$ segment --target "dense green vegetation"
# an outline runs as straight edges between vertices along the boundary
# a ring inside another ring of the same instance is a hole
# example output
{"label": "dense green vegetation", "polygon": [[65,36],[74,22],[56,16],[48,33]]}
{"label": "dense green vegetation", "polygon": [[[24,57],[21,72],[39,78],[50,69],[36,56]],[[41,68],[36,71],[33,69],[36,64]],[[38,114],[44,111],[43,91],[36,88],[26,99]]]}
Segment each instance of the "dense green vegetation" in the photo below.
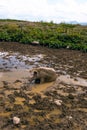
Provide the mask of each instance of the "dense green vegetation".
{"label": "dense green vegetation", "polygon": [[40,44],[41,45],[53,48],[66,48],[78,50],[82,50],[83,52],[87,52],[87,26],[75,25],[62,23],[58,24],[56,24],[52,22],[49,23],[41,21],[42,22],[29,22],[25,21],[7,20],[0,20],[0,41],[14,42],[18,42],[27,44],[31,44],[34,41],[38,41]]}

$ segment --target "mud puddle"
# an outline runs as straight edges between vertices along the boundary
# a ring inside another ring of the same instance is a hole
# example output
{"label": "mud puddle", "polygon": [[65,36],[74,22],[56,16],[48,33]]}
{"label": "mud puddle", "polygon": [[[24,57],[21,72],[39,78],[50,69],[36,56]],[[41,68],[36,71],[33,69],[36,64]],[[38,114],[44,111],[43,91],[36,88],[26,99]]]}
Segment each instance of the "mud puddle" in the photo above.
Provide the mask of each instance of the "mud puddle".
{"label": "mud puddle", "polygon": [[27,77],[28,79],[29,77],[30,76],[28,71],[30,70],[26,69],[12,69],[12,70],[5,72],[0,72],[0,86],[4,85],[3,84],[3,82],[8,82],[6,83],[14,84],[15,83],[16,85],[16,82],[21,82],[21,83],[26,81]]}
{"label": "mud puddle", "polygon": [[43,58],[44,56],[42,54],[34,55],[29,55],[31,56],[27,55],[22,55],[19,53],[5,52],[0,52],[0,68],[1,72],[4,68],[4,70],[19,69],[29,69],[33,67],[34,67],[39,64],[39,63]]}
{"label": "mud puddle", "polygon": [[[29,69],[11,69],[11,71],[4,72],[0,72],[0,86],[2,86],[4,80],[5,81],[9,83],[15,83],[16,85],[16,82],[26,82],[24,83],[28,82],[29,78],[30,80],[31,74],[29,73]],[[57,80],[59,81],[57,82],[62,82],[68,85],[81,86],[83,86],[87,87],[87,80],[82,78],[76,77],[75,79],[70,77],[70,75],[62,75],[58,76]],[[33,84],[29,84],[33,89],[33,91],[41,91],[47,87],[48,86],[50,86],[54,83],[47,83],[43,84],[39,84],[37,85]]]}
{"label": "mud puddle", "polygon": [[[86,130],[87,128],[87,90],[86,65],[86,61],[87,55],[79,52],[66,50],[60,50],[48,49],[43,47],[31,46],[23,45],[15,44],[10,44],[3,43],[3,47],[2,45],[0,46],[4,49],[0,53],[0,129],[3,130],[30,130],[28,129],[37,130],[47,130],[45,129],[52,130]],[[31,75],[30,76],[29,69],[39,66],[40,66],[52,67],[57,71],[58,77],[56,81],[55,82],[40,84],[30,84],[29,79]],[[18,125],[13,124],[13,120],[12,120],[14,116],[19,117],[21,121]],[[13,50],[15,45],[16,45],[17,49]],[[26,51],[26,54],[23,53]],[[6,45],[8,45],[7,47],[6,49]]]}
{"label": "mud puddle", "polygon": [[79,77],[71,78],[70,75],[61,75],[57,78],[61,81],[59,82],[62,82],[66,84],[74,85],[79,86],[86,86],[87,88],[87,80]]}

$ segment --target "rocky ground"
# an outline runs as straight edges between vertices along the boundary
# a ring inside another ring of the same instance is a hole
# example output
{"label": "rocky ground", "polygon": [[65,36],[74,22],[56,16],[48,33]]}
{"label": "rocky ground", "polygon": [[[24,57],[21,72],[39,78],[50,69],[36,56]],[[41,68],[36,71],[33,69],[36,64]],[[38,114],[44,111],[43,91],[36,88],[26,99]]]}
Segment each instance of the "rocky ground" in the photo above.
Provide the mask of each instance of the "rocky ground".
{"label": "rocky ground", "polygon": [[[59,130],[87,130],[87,59],[87,53],[83,53],[78,51],[59,49],[51,49],[40,46],[34,46],[16,43],[0,43],[0,129],[3,130]],[[51,83],[40,84],[34,85],[36,84],[30,84],[29,81],[29,69],[30,69],[39,66],[44,66],[51,67],[55,69],[58,75],[58,77],[56,81]],[[14,124],[13,119],[14,116],[19,117],[20,121],[18,124]]]}

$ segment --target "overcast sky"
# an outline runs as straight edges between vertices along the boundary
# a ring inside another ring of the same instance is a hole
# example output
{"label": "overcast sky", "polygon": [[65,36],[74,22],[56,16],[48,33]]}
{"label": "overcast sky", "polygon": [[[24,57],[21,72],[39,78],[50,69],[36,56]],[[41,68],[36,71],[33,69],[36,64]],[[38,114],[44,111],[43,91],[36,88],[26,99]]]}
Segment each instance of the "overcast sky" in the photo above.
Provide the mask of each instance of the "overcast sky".
{"label": "overcast sky", "polygon": [[21,20],[36,21],[52,21],[57,23],[64,22],[74,21],[83,22],[87,22],[87,0],[0,0],[0,19],[17,19]]}

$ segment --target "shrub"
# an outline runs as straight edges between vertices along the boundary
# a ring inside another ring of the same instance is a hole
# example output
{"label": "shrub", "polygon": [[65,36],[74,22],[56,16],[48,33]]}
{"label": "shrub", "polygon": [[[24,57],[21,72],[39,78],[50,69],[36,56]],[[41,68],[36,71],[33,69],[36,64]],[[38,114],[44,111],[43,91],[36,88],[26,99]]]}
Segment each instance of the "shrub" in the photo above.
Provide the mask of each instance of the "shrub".
{"label": "shrub", "polygon": [[11,39],[7,32],[5,31],[1,32],[0,33],[0,41],[11,41]]}
{"label": "shrub", "polygon": [[83,40],[82,39],[80,36],[76,35],[69,35],[65,34],[61,34],[57,36],[58,40],[62,41],[63,42],[75,43],[79,43]]}
{"label": "shrub", "polygon": [[28,36],[23,36],[21,40],[20,38],[20,43],[28,44],[32,44],[30,43],[34,40]]}

